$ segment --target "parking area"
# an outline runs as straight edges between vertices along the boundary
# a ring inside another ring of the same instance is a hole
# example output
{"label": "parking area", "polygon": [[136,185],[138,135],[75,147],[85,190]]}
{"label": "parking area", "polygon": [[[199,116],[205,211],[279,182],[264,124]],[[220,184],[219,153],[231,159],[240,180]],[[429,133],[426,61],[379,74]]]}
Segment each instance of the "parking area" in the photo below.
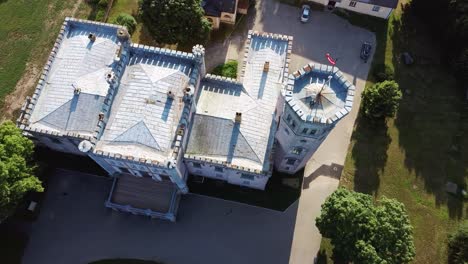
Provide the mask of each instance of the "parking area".
{"label": "parking area", "polygon": [[206,197],[187,195],[181,202],[177,222],[173,223],[114,211],[103,206],[112,184],[111,179],[71,171],[57,170],[50,178],[48,191],[38,220],[33,226],[30,239],[23,258],[23,264],[83,264],[103,258],[134,258],[163,261],[168,264],[191,264],[202,263],[206,264],[271,263],[287,263],[292,240],[297,204],[293,205],[284,213]]}
{"label": "parking area", "polygon": [[214,41],[207,46],[206,61],[208,71],[218,64],[231,59],[240,61],[243,57],[242,53],[248,30],[251,29],[266,32],[290,35],[294,37],[290,71],[297,70],[308,62],[327,63],[325,53],[329,53],[337,60],[337,65],[355,84],[360,79],[366,81],[371,59],[367,64],[360,60],[359,56],[362,43],[368,41],[375,47],[375,35],[367,30],[353,26],[343,19],[328,12],[312,11],[309,21],[305,23],[300,23],[300,9],[290,5],[283,4],[276,0],[257,0],[255,7],[251,7],[247,16],[238,21],[238,25],[234,31],[228,38],[221,41]]}

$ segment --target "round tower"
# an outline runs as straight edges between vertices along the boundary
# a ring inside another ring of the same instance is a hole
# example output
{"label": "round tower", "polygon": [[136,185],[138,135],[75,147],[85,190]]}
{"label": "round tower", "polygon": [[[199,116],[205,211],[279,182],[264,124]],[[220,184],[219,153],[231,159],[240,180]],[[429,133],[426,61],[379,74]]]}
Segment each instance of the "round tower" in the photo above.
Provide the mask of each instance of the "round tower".
{"label": "round tower", "polygon": [[314,153],[327,136],[338,121],[340,119],[350,112],[353,103],[355,87],[346,79],[338,68],[326,65],[310,63],[299,70],[290,75],[287,87],[281,92],[285,102],[285,107],[280,119],[280,124],[276,133],[275,162],[275,166],[278,171],[292,174],[303,168]]}
{"label": "round tower", "polygon": [[193,45],[192,51],[193,55],[200,65],[200,74],[203,78],[204,77],[206,73],[205,62],[204,55],[205,57],[205,49],[202,45],[198,44],[194,46]]}

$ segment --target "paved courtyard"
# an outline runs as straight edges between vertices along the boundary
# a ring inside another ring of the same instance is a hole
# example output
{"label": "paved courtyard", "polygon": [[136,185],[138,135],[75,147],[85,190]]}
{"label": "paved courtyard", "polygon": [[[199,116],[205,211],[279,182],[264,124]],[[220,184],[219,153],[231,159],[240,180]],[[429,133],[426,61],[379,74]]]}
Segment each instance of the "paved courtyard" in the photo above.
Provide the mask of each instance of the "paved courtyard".
{"label": "paved courtyard", "polygon": [[297,205],[293,205],[284,213],[244,205],[211,198],[192,195],[185,196],[180,205],[178,221],[174,223],[116,212],[104,207],[104,201],[112,183],[111,179],[75,172],[58,170],[50,179],[48,192],[39,218],[33,227],[30,240],[23,259],[24,264],[80,264],[104,258],[136,258],[160,260],[168,264],[202,264],[275,263],[287,263],[291,244]]}
{"label": "paved courtyard", "polygon": [[[314,224],[314,219],[320,212],[320,206],[328,195],[337,187],[359,105],[359,96],[355,96],[355,104],[351,113],[338,123],[306,167],[303,192],[300,200],[283,213],[201,196],[188,195],[181,201],[177,224],[114,212],[104,207],[104,201],[112,183],[109,179],[61,171],[54,175],[39,219],[33,228],[30,241],[24,256],[24,263],[68,263],[86,263],[92,260],[111,257],[132,257],[161,260],[168,264],[252,263],[291,264],[312,263],[320,244],[320,235]],[[344,20],[332,14],[321,12],[312,12],[312,17],[308,24],[301,24],[298,18],[300,12],[298,8],[279,3],[275,0],[257,0],[257,7],[249,10],[251,17],[245,21],[244,29],[234,34],[227,40],[207,48],[207,68],[212,67],[225,60],[242,58],[241,50],[248,29],[294,35],[291,71],[311,61],[326,63],[325,53],[330,52],[338,61],[338,66],[348,79],[354,83],[359,95],[364,86],[370,63],[364,64],[359,60],[359,52],[362,41],[376,42],[373,33],[352,26]]]}

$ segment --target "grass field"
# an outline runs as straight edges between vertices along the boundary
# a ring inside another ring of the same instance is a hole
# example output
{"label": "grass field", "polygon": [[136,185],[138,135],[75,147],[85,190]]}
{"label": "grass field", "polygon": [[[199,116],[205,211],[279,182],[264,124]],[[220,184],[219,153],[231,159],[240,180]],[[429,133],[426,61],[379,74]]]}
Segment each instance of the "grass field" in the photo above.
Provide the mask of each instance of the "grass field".
{"label": "grass field", "polygon": [[[425,28],[409,15],[409,11],[405,10],[400,6],[388,22],[356,14],[343,15],[352,23],[376,32],[378,42],[372,68],[379,64],[384,63],[395,69],[395,78],[403,92],[403,97],[397,116],[379,127],[371,126],[362,118],[358,116],[341,179],[342,186],[379,197],[384,195],[404,202],[414,228],[414,235],[416,250],[416,257],[413,263],[447,263],[446,245],[447,236],[462,219],[467,217],[466,205],[459,199],[445,193],[445,182],[450,181],[465,186],[468,175],[468,106],[464,98],[463,90],[459,87],[445,65],[440,62],[440,52]],[[407,66],[400,62],[399,55],[408,50],[415,58],[415,65]],[[322,244],[329,257],[331,245],[327,239]],[[367,86],[374,84],[374,77],[370,75]]]}
{"label": "grass field", "polygon": [[[0,1],[0,43],[0,108],[3,114],[8,111],[4,108],[5,102],[5,96],[14,90],[17,83],[25,72],[32,71],[32,75],[38,76],[38,73],[42,67],[54,42],[60,26],[65,16],[70,15],[76,1],[70,0],[42,0],[28,1],[8,0],[6,1]],[[6,118],[12,118],[11,114]],[[34,85],[28,89],[32,90]]]}
{"label": "grass field", "polygon": [[[138,16],[138,11],[139,7],[138,0],[114,0],[114,3],[110,12],[108,22],[110,23],[121,13],[126,13],[130,14],[135,17],[138,23],[136,27],[135,31],[132,35],[132,42],[152,46],[176,49],[178,45],[163,45],[163,46],[159,43],[153,38],[144,24]],[[189,51],[188,49],[184,51]]]}

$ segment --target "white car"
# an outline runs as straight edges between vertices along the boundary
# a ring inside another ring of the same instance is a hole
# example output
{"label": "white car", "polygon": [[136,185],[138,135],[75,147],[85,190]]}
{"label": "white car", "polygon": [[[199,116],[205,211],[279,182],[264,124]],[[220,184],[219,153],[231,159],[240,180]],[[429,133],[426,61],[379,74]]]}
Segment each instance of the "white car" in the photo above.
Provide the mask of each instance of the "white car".
{"label": "white car", "polygon": [[303,5],[302,8],[301,16],[300,18],[301,22],[305,23],[309,20],[310,16],[310,14],[311,10],[309,5]]}

